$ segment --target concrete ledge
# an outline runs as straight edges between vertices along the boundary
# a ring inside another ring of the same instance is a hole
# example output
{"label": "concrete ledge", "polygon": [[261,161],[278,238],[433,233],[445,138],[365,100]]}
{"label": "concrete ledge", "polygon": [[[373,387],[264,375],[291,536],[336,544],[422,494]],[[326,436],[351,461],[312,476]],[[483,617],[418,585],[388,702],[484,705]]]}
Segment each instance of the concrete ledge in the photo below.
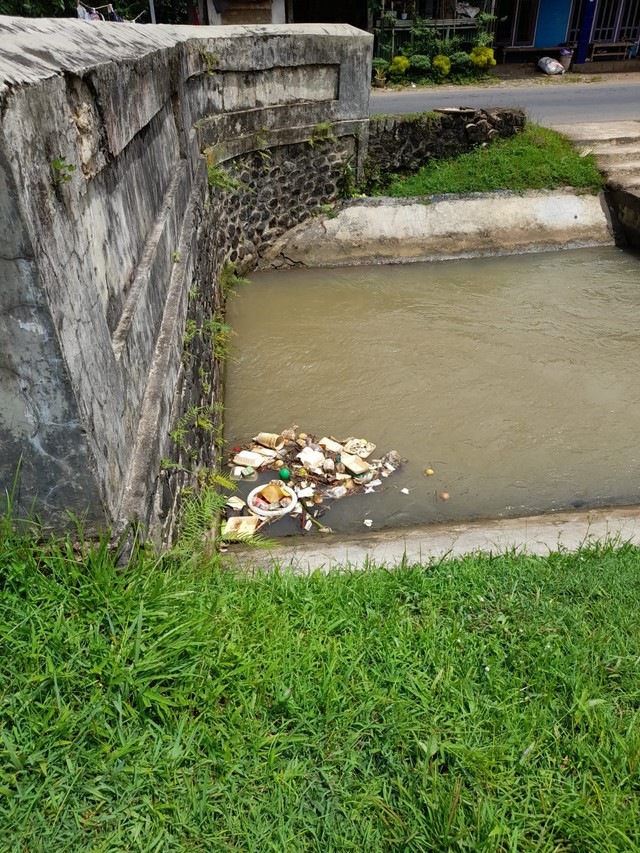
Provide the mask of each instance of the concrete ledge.
{"label": "concrete ledge", "polygon": [[419,261],[613,244],[614,240],[607,208],[603,196],[581,195],[563,191],[530,193],[523,196],[509,193],[496,193],[438,199],[371,199],[344,207],[335,218],[319,217],[301,224],[284,235],[264,254],[261,267],[278,267],[294,264],[315,267]]}
{"label": "concrete ledge", "polygon": [[557,550],[574,551],[587,544],[613,542],[617,544],[630,543],[640,546],[640,505],[615,509],[602,509],[509,519],[502,519],[454,524],[428,525],[402,530],[382,531],[363,537],[340,537],[315,535],[308,538],[299,537],[280,540],[269,552],[245,548],[234,549],[226,557],[226,564],[243,572],[254,570],[270,570],[276,567],[291,567],[299,573],[345,568],[362,569],[371,563],[392,568],[402,564],[427,563],[444,559],[451,559],[478,552],[500,554],[516,552],[543,556]]}

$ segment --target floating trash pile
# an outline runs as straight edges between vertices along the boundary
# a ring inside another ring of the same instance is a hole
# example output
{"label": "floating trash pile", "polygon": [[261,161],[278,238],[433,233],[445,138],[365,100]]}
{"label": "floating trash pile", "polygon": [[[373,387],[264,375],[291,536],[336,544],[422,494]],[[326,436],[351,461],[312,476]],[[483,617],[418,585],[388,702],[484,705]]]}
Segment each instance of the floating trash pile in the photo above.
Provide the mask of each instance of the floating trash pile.
{"label": "floating trash pile", "polygon": [[321,532],[330,533],[331,529],[318,520],[329,510],[332,502],[351,495],[375,492],[391,474],[398,470],[404,459],[393,449],[379,458],[370,458],[377,446],[365,439],[350,437],[342,441],[331,436],[318,439],[294,426],[280,433],[260,433],[246,446],[235,446],[229,458],[232,479],[253,482],[261,471],[274,471],[277,475],[272,480],[253,489],[245,501],[235,495],[227,502],[228,518],[222,534],[225,539],[242,539],[259,531],[264,525],[287,516],[300,519],[300,529],[308,531],[315,525]]}

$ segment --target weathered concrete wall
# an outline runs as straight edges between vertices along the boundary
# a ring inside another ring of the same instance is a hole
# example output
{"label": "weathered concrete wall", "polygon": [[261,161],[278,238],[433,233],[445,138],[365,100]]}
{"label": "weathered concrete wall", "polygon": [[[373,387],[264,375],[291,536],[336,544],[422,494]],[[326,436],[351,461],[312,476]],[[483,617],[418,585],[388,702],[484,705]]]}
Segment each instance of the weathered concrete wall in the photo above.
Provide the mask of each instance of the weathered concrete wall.
{"label": "weathered concrete wall", "polygon": [[[204,360],[194,369],[181,360],[188,309],[195,322],[213,318],[220,305],[219,271],[226,259],[251,264],[266,243],[300,220],[305,202],[335,192],[339,160],[348,153],[362,161],[361,132],[367,121],[371,37],[348,26],[154,27],[74,21],[0,18],[0,216],[0,489],[10,486],[20,456],[23,460],[18,497],[22,509],[34,505],[51,524],[64,524],[68,508],[96,527],[131,516],[146,519],[162,456],[170,451],[169,421],[193,399],[195,408],[215,405],[220,368]],[[207,186],[206,156],[216,172],[233,171],[241,184],[246,170],[258,188]],[[329,123],[336,142],[332,153],[309,144],[319,123]]]}
{"label": "weathered concrete wall", "polygon": [[379,198],[350,202],[330,218],[322,216],[301,224],[273,243],[260,261],[262,267],[283,268],[293,265],[315,267],[357,264],[406,262],[599,245],[612,245],[614,241],[604,197],[557,191],[551,192],[474,194],[468,197],[409,199]]}

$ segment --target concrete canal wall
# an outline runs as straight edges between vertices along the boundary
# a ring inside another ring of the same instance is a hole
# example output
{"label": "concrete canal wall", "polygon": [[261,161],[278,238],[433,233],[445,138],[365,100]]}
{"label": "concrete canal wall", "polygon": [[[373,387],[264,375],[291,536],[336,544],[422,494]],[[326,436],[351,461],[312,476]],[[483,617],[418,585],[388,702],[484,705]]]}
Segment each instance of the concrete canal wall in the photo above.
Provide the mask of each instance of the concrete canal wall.
{"label": "concrete canal wall", "polygon": [[567,191],[551,192],[477,194],[472,196],[428,199],[368,199],[347,205],[333,218],[320,217],[303,223],[276,241],[262,257],[261,266],[275,268],[300,265],[312,267],[451,259],[479,255],[542,251],[554,249],[612,245],[614,241],[605,196],[580,195]]}

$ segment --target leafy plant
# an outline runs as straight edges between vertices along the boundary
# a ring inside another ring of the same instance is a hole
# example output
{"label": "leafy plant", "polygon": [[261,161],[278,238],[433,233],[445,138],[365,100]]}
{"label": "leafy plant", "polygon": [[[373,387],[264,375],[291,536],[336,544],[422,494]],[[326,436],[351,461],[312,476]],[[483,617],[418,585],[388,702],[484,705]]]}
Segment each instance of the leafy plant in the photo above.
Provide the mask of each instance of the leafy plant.
{"label": "leafy plant", "polygon": [[410,60],[406,56],[400,55],[394,56],[389,64],[389,75],[392,80],[401,80],[406,74],[410,64]]}
{"label": "leafy plant", "polygon": [[240,181],[231,177],[228,173],[217,161],[219,150],[215,147],[211,147],[205,150],[207,165],[207,176],[209,186],[217,188],[223,191],[231,191],[246,186]]}
{"label": "leafy plant", "polygon": [[336,184],[337,189],[340,196],[345,199],[350,198],[357,194],[356,181],[356,175],[353,156],[349,156],[341,165]]}
{"label": "leafy plant", "polygon": [[495,37],[492,31],[493,26],[497,19],[495,16],[485,12],[480,12],[475,19],[477,29],[473,41],[475,46],[484,47],[490,47],[493,43]]}
{"label": "leafy plant", "polygon": [[432,61],[432,70],[441,77],[445,77],[448,76],[451,70],[451,61],[448,56],[440,54],[434,57]]}
{"label": "leafy plant", "polygon": [[175,544],[175,548],[178,553],[185,553],[189,555],[189,560],[195,558],[199,561],[215,555],[215,541],[214,530],[218,523],[220,516],[226,505],[227,497],[219,492],[216,488],[203,486],[182,502],[178,524],[178,534]]}
{"label": "leafy plant", "polygon": [[219,279],[221,290],[223,300],[227,300],[228,296],[235,293],[235,288],[251,284],[250,280],[244,277],[237,275],[237,268],[236,264],[230,261],[225,261],[222,268]]}
{"label": "leafy plant", "polygon": [[333,126],[331,122],[320,122],[315,125],[309,140],[309,145],[312,147],[329,143],[333,143],[337,141],[337,139],[333,132]]}
{"label": "leafy plant", "polygon": [[234,333],[231,326],[223,321],[220,316],[216,314],[204,322],[202,328],[202,334],[210,339],[214,357],[220,360],[224,360],[228,357],[229,351],[229,342]]}
{"label": "leafy plant", "polygon": [[240,181],[231,177],[226,171],[219,166],[213,163],[207,163],[207,173],[208,183],[210,187],[214,187],[226,192],[241,188],[245,185]]}
{"label": "leafy plant", "polygon": [[378,81],[384,81],[386,80],[389,68],[389,64],[384,58],[377,57],[372,60],[372,70],[373,78]]}
{"label": "leafy plant", "polygon": [[470,55],[463,51],[457,51],[450,56],[451,70],[452,73],[468,73],[473,71],[476,67]]}
{"label": "leafy plant", "polygon": [[426,77],[431,70],[431,59],[427,56],[423,54],[412,54],[409,58],[409,72],[412,77]]}
{"label": "leafy plant", "polygon": [[172,439],[180,449],[186,450],[185,436],[192,430],[196,429],[207,432],[213,432],[215,428],[214,421],[214,416],[218,410],[216,404],[209,404],[210,405],[194,406],[190,407],[182,416],[174,428],[169,434]]}
{"label": "leafy plant", "polygon": [[72,180],[73,174],[76,170],[76,166],[65,161],[64,158],[57,158],[51,161],[51,165],[54,173],[54,185],[57,186]]}
{"label": "leafy plant", "polygon": [[477,68],[485,70],[496,65],[496,61],[494,57],[494,52],[492,48],[484,46],[475,46],[470,53],[470,59]]}
{"label": "leafy plant", "polygon": [[185,331],[183,337],[183,343],[186,345],[190,344],[199,332],[199,329],[195,320],[191,319],[188,319],[185,325]]}

